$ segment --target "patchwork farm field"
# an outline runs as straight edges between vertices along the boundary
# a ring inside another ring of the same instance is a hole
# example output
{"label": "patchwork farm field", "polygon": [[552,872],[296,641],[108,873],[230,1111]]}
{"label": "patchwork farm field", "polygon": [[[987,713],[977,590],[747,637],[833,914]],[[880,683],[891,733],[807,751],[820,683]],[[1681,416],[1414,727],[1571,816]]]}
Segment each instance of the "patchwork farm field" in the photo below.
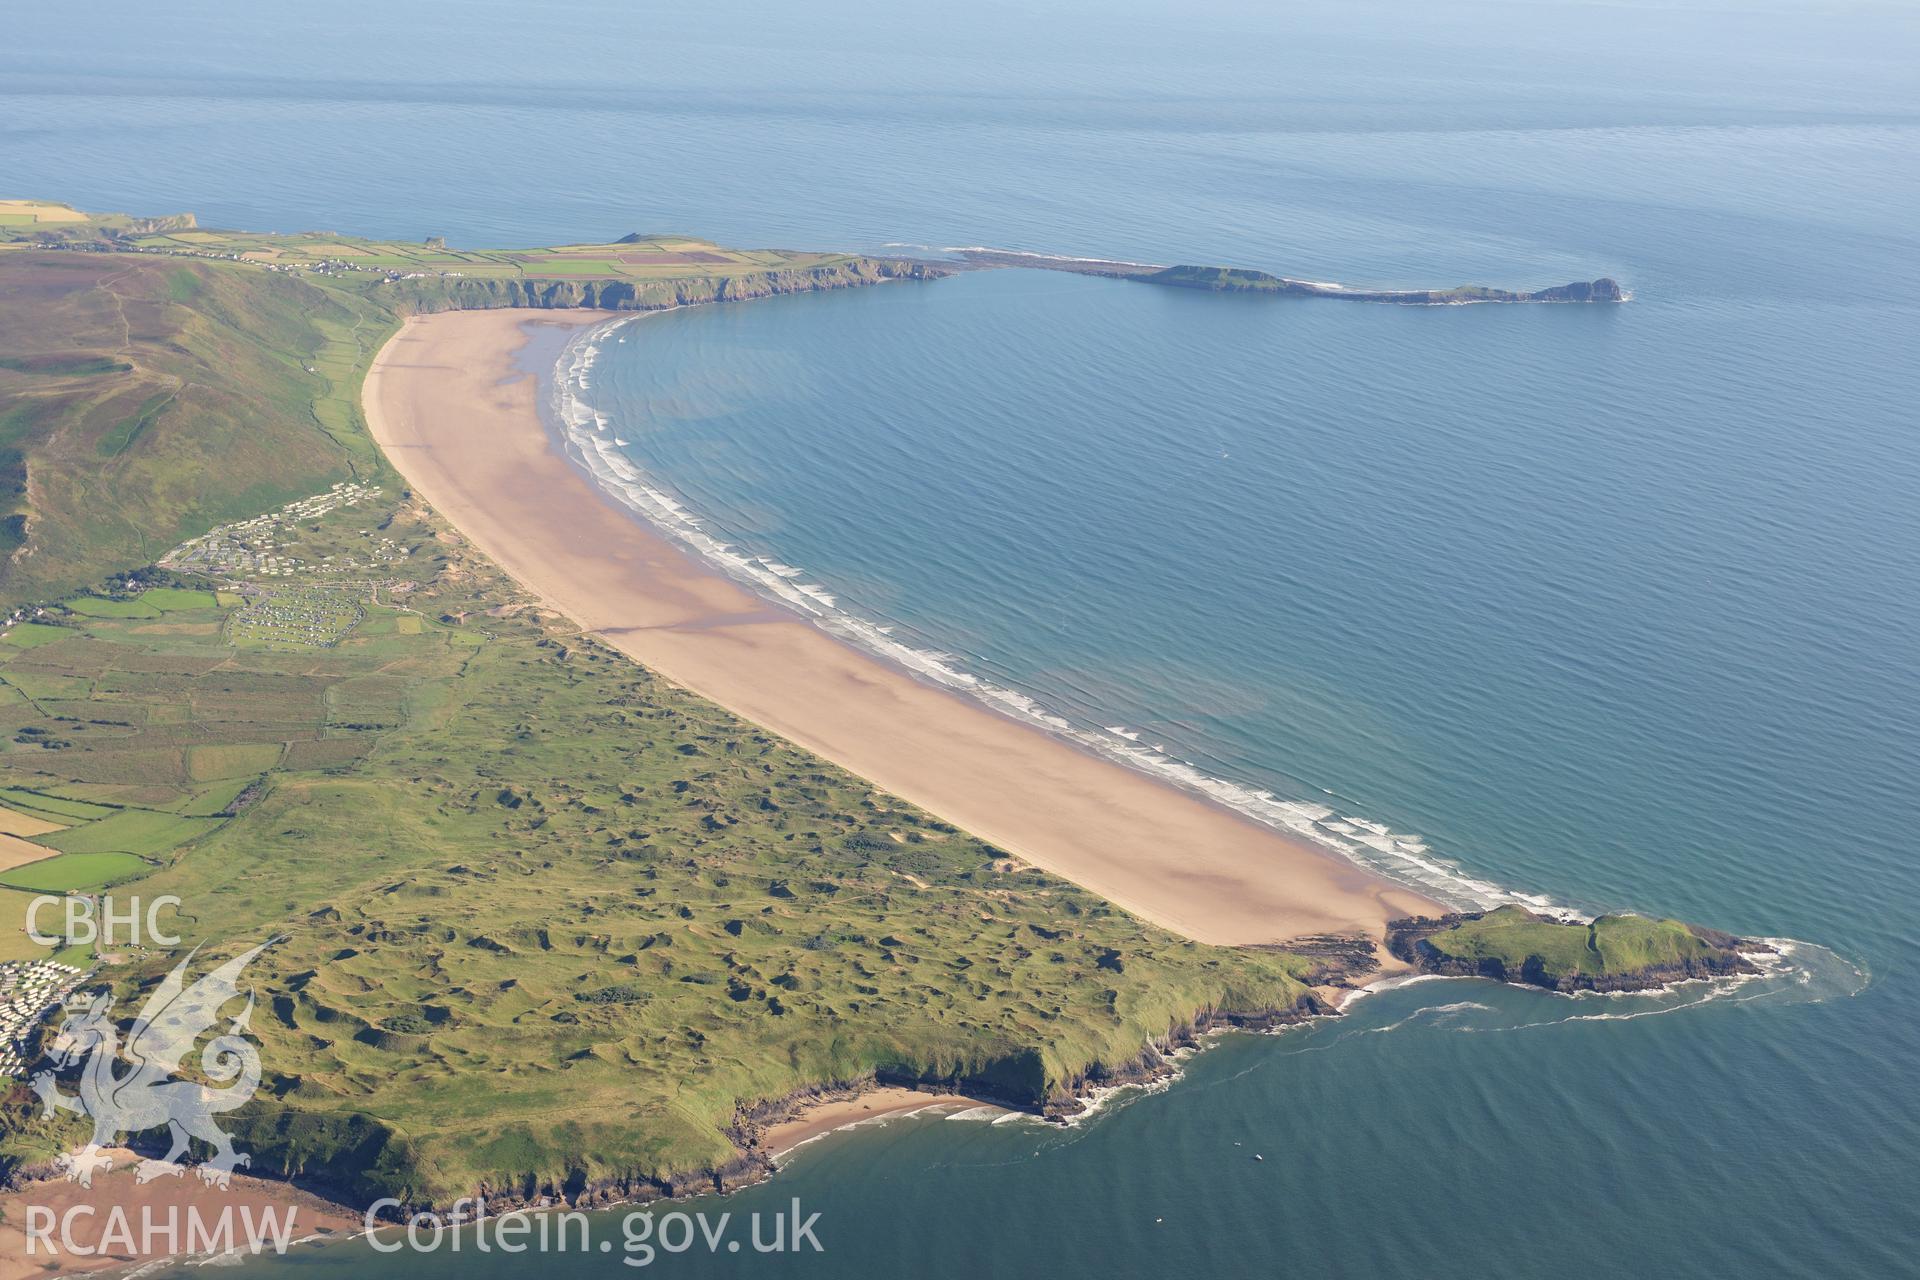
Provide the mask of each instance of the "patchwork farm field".
{"label": "patchwork farm field", "polygon": [[47,846],[10,834],[0,833],[0,874],[22,865],[52,857],[57,851]]}
{"label": "patchwork farm field", "polygon": [[521,249],[450,249],[435,238],[418,243],[372,240],[321,233],[273,234],[188,229],[131,237],[129,244],[137,250],[225,257],[272,266],[394,273],[450,274],[486,278],[542,278],[593,277],[644,280],[683,278],[690,275],[723,276],[777,269],[821,266],[849,260],[849,255],[727,249],[711,242],[680,236],[630,236],[616,242]]}
{"label": "patchwork farm field", "polygon": [[37,836],[60,830],[65,824],[0,807],[0,834],[5,834],[16,838]]}
{"label": "patchwork farm field", "polygon": [[18,199],[0,199],[0,225],[21,228],[87,222],[89,215],[66,205],[53,202]]}

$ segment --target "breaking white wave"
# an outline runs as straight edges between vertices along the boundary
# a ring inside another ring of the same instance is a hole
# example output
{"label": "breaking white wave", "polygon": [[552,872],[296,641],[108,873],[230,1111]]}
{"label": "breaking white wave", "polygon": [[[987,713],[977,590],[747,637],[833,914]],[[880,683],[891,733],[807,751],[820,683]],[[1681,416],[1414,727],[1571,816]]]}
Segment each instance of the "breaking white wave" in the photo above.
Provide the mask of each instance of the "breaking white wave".
{"label": "breaking white wave", "polygon": [[985,246],[944,246],[938,251],[950,254],[988,254],[1046,262],[1161,270],[1161,265],[1131,261],[1035,252],[996,248]]}

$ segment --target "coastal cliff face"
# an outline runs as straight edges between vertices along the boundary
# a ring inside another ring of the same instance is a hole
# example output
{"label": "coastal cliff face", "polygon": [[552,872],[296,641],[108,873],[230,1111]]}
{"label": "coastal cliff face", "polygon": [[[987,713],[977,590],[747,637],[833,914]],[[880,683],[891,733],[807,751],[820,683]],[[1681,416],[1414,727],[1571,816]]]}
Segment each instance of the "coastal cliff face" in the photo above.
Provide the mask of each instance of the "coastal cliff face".
{"label": "coastal cliff face", "polygon": [[1203,1036],[1221,1030],[1267,1031],[1300,1024],[1316,1017],[1337,1017],[1340,1011],[1312,992],[1303,993],[1290,1007],[1255,1011],[1205,1010],[1146,1044],[1136,1056],[1114,1064],[1097,1062],[1059,1082],[1038,1112],[1049,1119],[1063,1119],[1086,1111],[1085,1096],[1095,1090],[1150,1083],[1167,1078],[1174,1072],[1173,1055],[1182,1050],[1197,1048]]}
{"label": "coastal cliff face", "polygon": [[[768,1129],[818,1103],[857,1097],[875,1086],[907,1087],[933,1094],[957,1093],[1057,1121],[1081,1113],[1092,1091],[1161,1080],[1174,1072],[1173,1056],[1215,1030],[1235,1029],[1261,1031],[1339,1013],[1316,993],[1282,981],[1269,991],[1240,993],[1248,1008],[1205,1007],[1142,1041],[1135,1026],[1117,1027],[1115,1043],[1137,1047],[1088,1060],[1058,1045],[1007,1045],[1003,1052],[953,1061],[903,1059],[850,1077],[803,1086],[782,1097],[738,1105],[725,1134],[733,1149],[723,1157],[666,1168],[593,1168],[572,1157],[494,1173],[455,1191],[431,1186],[420,1166],[424,1153],[393,1127],[369,1116],[329,1114],[302,1108],[297,1097],[256,1098],[232,1114],[230,1127],[238,1143],[254,1156],[250,1172],[285,1179],[313,1192],[355,1207],[389,1195],[401,1203],[387,1216],[398,1219],[420,1209],[448,1210],[459,1195],[481,1195],[499,1212],[548,1200],[584,1208],[738,1190],[773,1175],[776,1163],[761,1143]],[[11,1181],[32,1181],[54,1176],[51,1163],[14,1167]],[[156,1140],[150,1134],[131,1139],[143,1153]]]}
{"label": "coastal cliff face", "polygon": [[726,276],[696,276],[655,280],[498,278],[436,276],[388,281],[379,291],[400,310],[414,312],[496,308],[583,309],[639,311],[865,286],[892,280],[930,280],[950,274],[934,264],[862,257],[810,268],[780,269]]}
{"label": "coastal cliff face", "polygon": [[1299,989],[1291,998],[1240,1007],[1206,1007],[1175,1019],[1165,1031],[1143,1039],[1127,1038],[1128,1049],[1109,1048],[1093,1058],[1069,1058],[1037,1048],[1018,1048],[975,1069],[946,1072],[905,1067],[883,1068],[876,1072],[877,1082],[941,1092],[956,1092],[1051,1118],[1071,1117],[1085,1109],[1084,1098],[1092,1090],[1157,1081],[1172,1072],[1171,1054],[1196,1045],[1201,1037],[1213,1031],[1232,1029],[1261,1031],[1302,1023],[1316,1017],[1336,1015],[1338,1011],[1312,990]]}
{"label": "coastal cliff face", "polygon": [[[1290,1004],[1251,1010],[1205,1009],[1147,1041],[1134,1056],[1112,1063],[1089,1062],[1062,1076],[1051,1075],[1046,1052],[1021,1048],[970,1069],[884,1067],[850,1078],[805,1086],[783,1097],[738,1106],[726,1134],[736,1150],[728,1158],[674,1172],[630,1171],[590,1173],[578,1166],[482,1179],[468,1193],[484,1197],[492,1211],[506,1211],[547,1201],[587,1208],[734,1191],[765,1180],[778,1170],[762,1139],[770,1128],[821,1103],[856,1098],[878,1086],[908,1087],[933,1095],[955,1093],[1058,1121],[1087,1110],[1086,1097],[1096,1090],[1156,1082],[1173,1074],[1175,1053],[1198,1046],[1202,1036],[1224,1029],[1266,1031],[1340,1013],[1312,992],[1303,992]],[[355,1205],[392,1194],[403,1202],[385,1216],[397,1220],[421,1209],[446,1211],[452,1204],[446,1194],[420,1193],[410,1166],[416,1157],[404,1139],[383,1125],[356,1117],[345,1123],[252,1105],[237,1114],[236,1137],[265,1156],[252,1171],[287,1178],[306,1188]],[[305,1162],[287,1157],[302,1146],[332,1148],[330,1158]],[[50,1167],[16,1170],[19,1181],[53,1176]]]}
{"label": "coastal cliff face", "polygon": [[1621,992],[1654,989],[1676,982],[1755,973],[1757,967],[1743,955],[1768,950],[1763,944],[1672,920],[1652,920],[1637,916],[1601,916],[1588,923],[1557,921],[1510,904],[1490,912],[1397,920],[1390,925],[1389,946],[1392,953],[1425,974],[1482,978],[1569,993],[1580,991]]}
{"label": "coastal cliff face", "polygon": [[184,230],[192,230],[199,227],[195,213],[187,212],[173,215],[133,218],[126,230],[132,234],[146,234]]}

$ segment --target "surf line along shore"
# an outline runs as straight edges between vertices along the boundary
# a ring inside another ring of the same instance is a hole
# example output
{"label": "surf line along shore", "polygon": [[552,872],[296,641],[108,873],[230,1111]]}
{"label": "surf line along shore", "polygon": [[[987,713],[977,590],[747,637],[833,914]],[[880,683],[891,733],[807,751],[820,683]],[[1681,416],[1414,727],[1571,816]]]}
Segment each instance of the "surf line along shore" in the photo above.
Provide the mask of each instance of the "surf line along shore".
{"label": "surf line along shore", "polygon": [[1337,932],[1383,939],[1387,920],[1445,908],[1326,850],[1006,717],[956,692],[926,683],[760,597],[663,535],[605,493],[566,458],[539,411],[537,378],[515,365],[531,325],[585,326],[616,317],[609,312],[448,311],[410,318],[377,355],[363,386],[364,411],[372,436],[413,489],[523,587],[640,664],[1035,866],[1075,882],[1138,916],[1201,942],[1244,946]]}

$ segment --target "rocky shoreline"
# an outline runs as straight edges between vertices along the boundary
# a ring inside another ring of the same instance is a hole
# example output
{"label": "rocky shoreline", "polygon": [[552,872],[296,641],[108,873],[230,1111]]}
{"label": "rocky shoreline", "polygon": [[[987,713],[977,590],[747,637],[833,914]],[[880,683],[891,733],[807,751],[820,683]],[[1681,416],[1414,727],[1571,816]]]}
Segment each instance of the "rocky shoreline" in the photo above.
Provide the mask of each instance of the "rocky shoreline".
{"label": "rocky shoreline", "polygon": [[[1119,1063],[1092,1062],[1051,1086],[1041,1097],[1013,1092],[985,1072],[936,1077],[879,1069],[860,1077],[811,1085],[777,1098],[739,1106],[726,1132],[736,1149],[732,1158],[706,1167],[663,1176],[639,1175],[594,1179],[578,1176],[558,1179],[532,1172],[471,1187],[468,1195],[484,1198],[489,1213],[545,1207],[598,1209],[707,1195],[725,1195],[762,1183],[780,1171],[779,1154],[765,1141],[771,1130],[825,1104],[851,1101],[881,1089],[905,1089],[936,1099],[956,1096],[1062,1124],[1090,1111],[1089,1100],[1122,1087],[1155,1085],[1178,1074],[1177,1054],[1201,1047],[1204,1037],[1223,1031],[1267,1032],[1343,1014],[1339,994],[1362,990],[1380,968],[1376,945],[1364,938],[1328,936],[1300,939],[1276,949],[1317,959],[1308,976],[1315,986],[1286,1007],[1259,1009],[1203,1009],[1146,1042],[1134,1057]],[[1517,961],[1497,954],[1471,958],[1447,952],[1433,939],[1501,916],[1555,929],[1593,930],[1595,923],[1563,923],[1510,907],[1488,912],[1400,919],[1389,925],[1388,952],[1422,975],[1483,978],[1562,993],[1648,991],[1685,981],[1725,978],[1760,972],[1747,956],[1773,950],[1764,943],[1694,926],[1680,926],[1701,948],[1674,961],[1614,972],[1554,975],[1537,954]],[[289,1196],[311,1197],[359,1216],[361,1195],[333,1170],[262,1171],[255,1179],[287,1186]],[[12,1189],[61,1177],[51,1163],[16,1167],[6,1184]],[[453,1204],[408,1200],[378,1217],[399,1222],[415,1212],[452,1210]]]}
{"label": "rocky shoreline", "polygon": [[[1094,1063],[1073,1075],[1038,1106],[972,1075],[935,1079],[879,1070],[862,1077],[806,1087],[779,1098],[739,1107],[728,1133],[739,1153],[720,1165],[663,1178],[639,1176],[573,1184],[523,1180],[475,1188],[474,1194],[485,1197],[490,1212],[559,1202],[575,1208],[601,1208],[712,1194],[726,1195],[767,1180],[779,1171],[778,1155],[766,1149],[765,1136],[776,1125],[800,1117],[810,1106],[854,1099],[879,1088],[911,1089],[932,1099],[959,1093],[977,1102],[1059,1123],[1086,1112],[1089,1096],[1117,1088],[1153,1084],[1171,1077],[1178,1069],[1171,1057],[1181,1050],[1196,1048],[1204,1036],[1221,1030],[1267,1031],[1341,1013],[1329,1000],[1310,992],[1289,1008],[1251,1011],[1205,1010],[1150,1041],[1134,1059],[1116,1065]],[[393,1213],[397,1217],[435,1205],[410,1205]]]}
{"label": "rocky shoreline", "polygon": [[[1198,1048],[1207,1036],[1224,1031],[1266,1032],[1344,1014],[1335,1000],[1341,993],[1361,990],[1381,969],[1375,945],[1366,939],[1328,936],[1296,940],[1276,949],[1313,957],[1319,962],[1308,976],[1315,986],[1288,1007],[1252,1010],[1204,1009],[1148,1041],[1133,1058],[1117,1063],[1092,1062],[1063,1080],[1040,1101],[1014,1094],[979,1074],[936,1077],[878,1070],[859,1078],[820,1084],[739,1108],[728,1132],[739,1153],[721,1165],[666,1178],[638,1177],[574,1184],[522,1180],[513,1184],[478,1188],[492,1208],[529,1207],[544,1200],[589,1208],[736,1191],[766,1180],[779,1170],[777,1156],[764,1147],[767,1131],[819,1104],[851,1100],[880,1088],[910,1089],[932,1098],[956,1094],[1060,1124],[1088,1112],[1090,1099],[1114,1089],[1157,1084],[1177,1074],[1176,1054]],[[1759,972],[1742,954],[1769,950],[1765,944],[1694,926],[1685,927],[1713,953],[1691,961],[1558,982],[1544,981],[1537,967],[1451,963],[1429,940],[1434,934],[1488,917],[1488,912],[1395,920],[1389,931],[1389,952],[1423,974],[1448,977],[1477,977],[1560,992],[1654,990],[1678,982]],[[1554,927],[1581,929],[1586,925],[1565,925],[1533,917]]]}

